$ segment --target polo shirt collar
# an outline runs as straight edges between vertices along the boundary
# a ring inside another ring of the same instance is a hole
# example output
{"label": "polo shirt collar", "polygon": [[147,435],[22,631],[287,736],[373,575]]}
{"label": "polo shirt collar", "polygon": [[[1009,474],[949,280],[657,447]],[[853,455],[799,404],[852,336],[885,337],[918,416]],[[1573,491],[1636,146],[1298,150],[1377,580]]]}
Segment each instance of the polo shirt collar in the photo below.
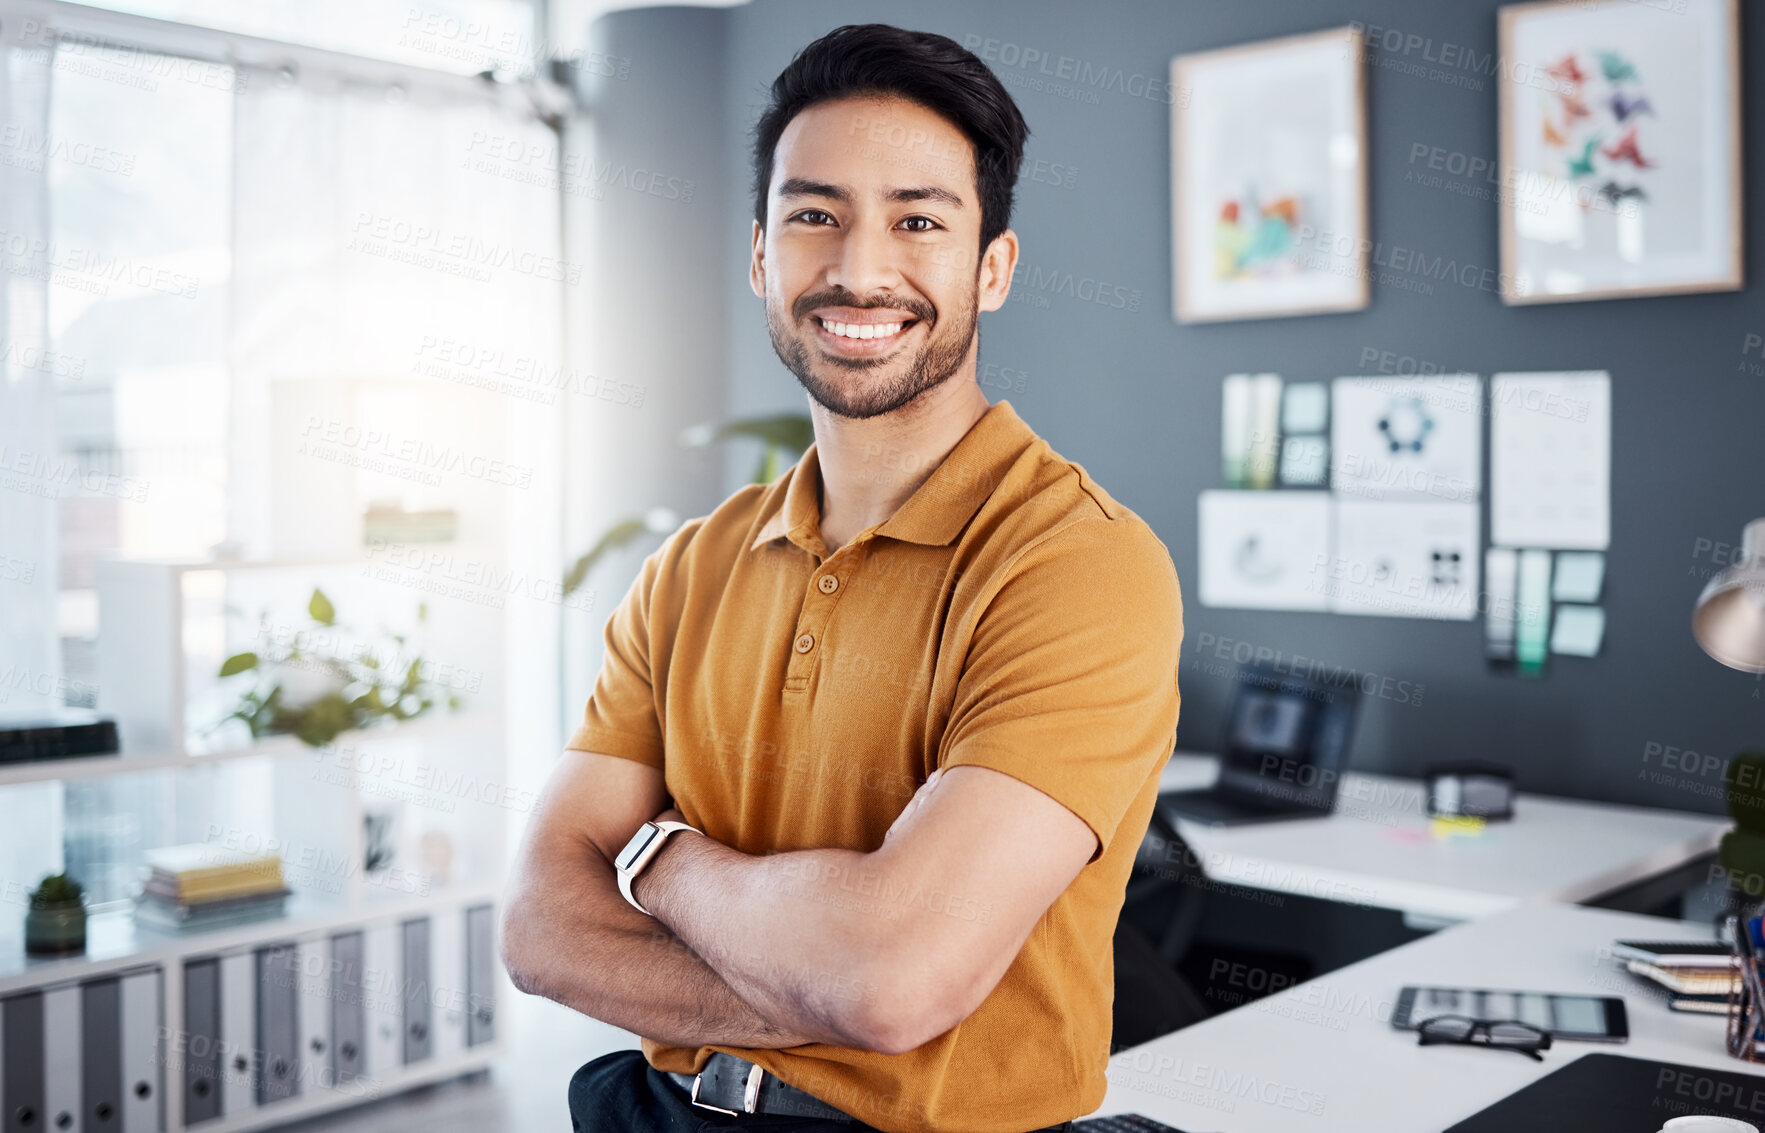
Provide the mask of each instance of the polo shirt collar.
{"label": "polo shirt collar", "polygon": [[[892,516],[874,530],[876,535],[927,545],[947,545],[956,538],[1035,436],[1006,400],[990,406],[924,482]],[[818,445],[812,444],[789,474],[781,507],[761,525],[749,549],[755,549],[781,536],[810,551],[819,540],[820,506],[817,498],[820,482]]]}

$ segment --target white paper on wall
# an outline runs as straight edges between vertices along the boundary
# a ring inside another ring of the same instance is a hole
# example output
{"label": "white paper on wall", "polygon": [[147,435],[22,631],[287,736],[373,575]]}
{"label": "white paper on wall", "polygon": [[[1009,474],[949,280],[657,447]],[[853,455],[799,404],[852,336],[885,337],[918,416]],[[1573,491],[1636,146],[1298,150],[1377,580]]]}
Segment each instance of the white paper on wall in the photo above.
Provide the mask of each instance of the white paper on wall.
{"label": "white paper on wall", "polygon": [[1199,554],[1201,603],[1210,607],[1300,610],[1324,610],[1327,606],[1320,573],[1329,558],[1330,500],[1327,493],[1299,491],[1204,491],[1199,496]]}
{"label": "white paper on wall", "polygon": [[1458,503],[1480,499],[1482,446],[1482,380],[1474,374],[1455,374],[1423,378],[1381,377],[1338,378],[1333,382],[1331,484],[1338,496],[1363,500],[1429,500]]}
{"label": "white paper on wall", "polygon": [[1607,372],[1496,374],[1491,383],[1491,540],[1497,544],[1558,549],[1605,550],[1610,539],[1610,384]]}
{"label": "white paper on wall", "polygon": [[1469,620],[1477,616],[1480,566],[1479,509],[1475,503],[1337,501],[1333,555],[1325,570],[1324,583],[1332,611],[1347,614]]}

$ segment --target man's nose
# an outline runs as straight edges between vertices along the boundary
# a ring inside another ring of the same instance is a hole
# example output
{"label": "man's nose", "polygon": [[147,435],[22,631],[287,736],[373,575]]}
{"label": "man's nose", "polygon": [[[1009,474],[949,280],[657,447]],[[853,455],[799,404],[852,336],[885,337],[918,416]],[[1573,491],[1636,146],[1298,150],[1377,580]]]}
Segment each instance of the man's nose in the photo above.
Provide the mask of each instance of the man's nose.
{"label": "man's nose", "polygon": [[860,296],[879,290],[896,288],[903,278],[897,258],[901,251],[886,233],[860,226],[849,230],[841,245],[839,254],[831,270],[829,282]]}

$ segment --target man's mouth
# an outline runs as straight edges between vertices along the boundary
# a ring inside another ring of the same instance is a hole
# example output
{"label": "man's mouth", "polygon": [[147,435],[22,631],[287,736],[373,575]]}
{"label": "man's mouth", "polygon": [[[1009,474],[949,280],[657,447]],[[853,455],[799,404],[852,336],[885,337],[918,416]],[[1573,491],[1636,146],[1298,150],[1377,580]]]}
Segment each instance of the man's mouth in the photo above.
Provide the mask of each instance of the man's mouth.
{"label": "man's mouth", "polygon": [[856,340],[869,340],[894,338],[919,320],[909,316],[895,321],[878,323],[870,322],[863,323],[845,322],[817,316],[814,321],[827,333],[842,338]]}

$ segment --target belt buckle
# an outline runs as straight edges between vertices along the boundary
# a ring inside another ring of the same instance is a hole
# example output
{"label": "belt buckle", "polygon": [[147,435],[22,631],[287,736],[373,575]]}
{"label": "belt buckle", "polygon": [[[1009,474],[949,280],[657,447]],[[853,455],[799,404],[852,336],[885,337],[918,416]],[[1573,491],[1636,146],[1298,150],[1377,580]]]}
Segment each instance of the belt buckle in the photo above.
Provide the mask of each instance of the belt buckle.
{"label": "belt buckle", "polygon": [[[757,1112],[758,1095],[764,1076],[764,1069],[757,1064],[751,1064],[744,1087],[743,1113],[752,1114]],[[691,1104],[697,1107],[715,1111],[730,1115],[738,1115],[738,1111],[732,1110],[699,1100],[698,1096],[704,1072],[695,1074],[689,1098]]]}

